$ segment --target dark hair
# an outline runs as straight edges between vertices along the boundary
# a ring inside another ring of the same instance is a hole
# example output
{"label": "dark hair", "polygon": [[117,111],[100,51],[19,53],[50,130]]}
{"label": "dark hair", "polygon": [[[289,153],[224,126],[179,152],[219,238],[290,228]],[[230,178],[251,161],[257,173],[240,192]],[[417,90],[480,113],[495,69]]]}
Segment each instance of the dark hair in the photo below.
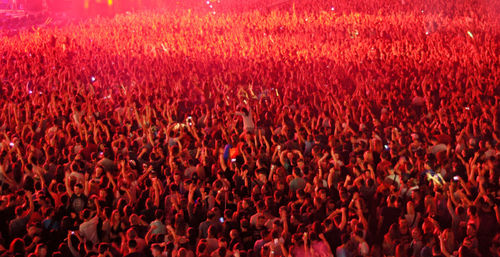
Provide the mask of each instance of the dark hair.
{"label": "dark hair", "polygon": [[213,211],[209,211],[207,214],[207,218],[209,219],[213,219],[215,217],[215,213]]}
{"label": "dark hair", "polygon": [[226,251],[228,250],[224,247],[220,247],[220,249],[219,247],[217,251],[219,255],[220,256],[226,256]]}
{"label": "dark hair", "polygon": [[472,215],[475,215],[477,213],[477,209],[476,206],[472,205],[468,208],[468,209]]}
{"label": "dark hair", "polygon": [[21,216],[23,213],[24,212],[24,208],[22,206],[18,206],[17,208],[16,206],[15,212],[16,216]]}
{"label": "dark hair", "polygon": [[25,254],[25,243],[23,239],[19,238],[15,238],[11,243],[9,248],[9,252],[11,253],[18,254]]}
{"label": "dark hair", "polygon": [[137,247],[137,245],[138,245],[136,240],[134,239],[130,239],[127,244],[129,248],[133,249]]}
{"label": "dark hair", "polygon": [[127,230],[127,234],[130,240],[134,240],[137,236],[137,232],[136,231],[133,227]]}
{"label": "dark hair", "polygon": [[207,244],[203,242],[200,241],[197,246],[197,248],[196,253],[199,254],[203,253],[207,248]]}
{"label": "dark hair", "polygon": [[104,254],[104,252],[105,252],[109,249],[109,245],[106,243],[103,243],[99,244],[98,250],[99,254]]}
{"label": "dark hair", "polygon": [[153,243],[155,244],[152,244],[151,248],[152,248],[158,251],[163,251],[164,248],[159,244],[157,243]]}
{"label": "dark hair", "polygon": [[91,250],[92,249],[94,245],[92,241],[88,240],[86,240],[85,243],[85,247],[87,250]]}
{"label": "dark hair", "polygon": [[213,226],[215,225],[210,225],[208,229],[208,234],[213,236],[216,237],[218,233],[218,231],[217,227]]}
{"label": "dark hair", "polygon": [[91,213],[89,209],[86,209],[82,210],[81,214],[83,219],[87,219],[90,218]]}
{"label": "dark hair", "polygon": [[263,238],[267,237],[270,233],[271,232],[267,229],[263,229],[260,234],[261,234],[262,239]]}
{"label": "dark hair", "polygon": [[156,219],[162,219],[164,215],[164,211],[160,209],[158,209],[155,211],[155,215]]}

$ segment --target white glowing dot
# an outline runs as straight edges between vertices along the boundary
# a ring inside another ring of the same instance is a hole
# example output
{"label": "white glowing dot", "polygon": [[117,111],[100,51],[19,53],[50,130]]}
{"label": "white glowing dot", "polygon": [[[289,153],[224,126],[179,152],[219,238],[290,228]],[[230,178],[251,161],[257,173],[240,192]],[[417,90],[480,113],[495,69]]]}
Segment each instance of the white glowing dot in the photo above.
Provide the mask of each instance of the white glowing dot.
{"label": "white glowing dot", "polygon": [[209,3],[210,5],[210,1],[206,1],[207,6]]}
{"label": "white glowing dot", "polygon": [[331,11],[334,11],[336,9],[333,7],[331,7]]}
{"label": "white glowing dot", "polygon": [[208,7],[213,8],[213,6],[211,5]]}

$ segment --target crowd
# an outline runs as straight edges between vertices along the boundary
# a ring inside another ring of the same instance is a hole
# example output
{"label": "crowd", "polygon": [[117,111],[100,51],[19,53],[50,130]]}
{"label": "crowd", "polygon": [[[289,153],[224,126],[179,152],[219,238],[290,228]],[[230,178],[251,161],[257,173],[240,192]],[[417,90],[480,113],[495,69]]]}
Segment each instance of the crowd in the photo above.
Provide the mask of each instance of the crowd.
{"label": "crowd", "polygon": [[76,24],[40,29],[0,38],[0,256],[60,257],[177,256],[243,257],[248,256],[416,256],[500,256],[499,212],[500,97],[499,28],[492,13],[478,2],[429,0],[426,6],[447,6],[440,11],[425,9],[423,2],[390,2],[379,8],[375,0],[299,4],[289,9],[229,13],[214,11],[141,12],[87,20]]}

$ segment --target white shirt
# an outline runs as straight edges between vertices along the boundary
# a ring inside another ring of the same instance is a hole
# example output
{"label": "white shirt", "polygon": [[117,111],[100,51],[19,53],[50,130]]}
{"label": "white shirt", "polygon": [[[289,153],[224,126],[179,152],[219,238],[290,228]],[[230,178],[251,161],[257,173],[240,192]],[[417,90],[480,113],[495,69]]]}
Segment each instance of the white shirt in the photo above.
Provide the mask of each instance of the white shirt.
{"label": "white shirt", "polygon": [[255,128],[255,125],[253,121],[252,115],[250,113],[247,115],[246,115],[243,113],[237,112],[236,115],[238,115],[242,116],[243,122],[243,126],[245,130],[251,130]]}
{"label": "white shirt", "polygon": [[92,241],[96,245],[99,241],[97,233],[98,216],[96,215],[91,219],[87,221],[82,223],[79,227],[79,231],[81,236],[82,236],[88,240]]}

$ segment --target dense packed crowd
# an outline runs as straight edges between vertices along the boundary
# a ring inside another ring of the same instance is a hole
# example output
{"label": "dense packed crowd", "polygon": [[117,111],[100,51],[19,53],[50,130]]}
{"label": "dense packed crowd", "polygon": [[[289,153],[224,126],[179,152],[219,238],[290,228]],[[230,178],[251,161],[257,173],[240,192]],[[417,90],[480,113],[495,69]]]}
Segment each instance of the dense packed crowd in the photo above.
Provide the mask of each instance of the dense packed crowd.
{"label": "dense packed crowd", "polygon": [[250,11],[237,13],[181,11],[173,13],[143,12],[89,20],[77,24],[31,31],[0,39],[0,96],[0,256],[92,256],[107,257],[130,256],[338,256],[496,256],[500,255],[499,118],[500,101],[499,28],[490,11],[474,2],[456,1],[429,1],[426,6],[446,6],[440,11],[425,9],[417,1],[384,3],[385,7],[377,7],[378,0],[309,3],[278,11]]}

